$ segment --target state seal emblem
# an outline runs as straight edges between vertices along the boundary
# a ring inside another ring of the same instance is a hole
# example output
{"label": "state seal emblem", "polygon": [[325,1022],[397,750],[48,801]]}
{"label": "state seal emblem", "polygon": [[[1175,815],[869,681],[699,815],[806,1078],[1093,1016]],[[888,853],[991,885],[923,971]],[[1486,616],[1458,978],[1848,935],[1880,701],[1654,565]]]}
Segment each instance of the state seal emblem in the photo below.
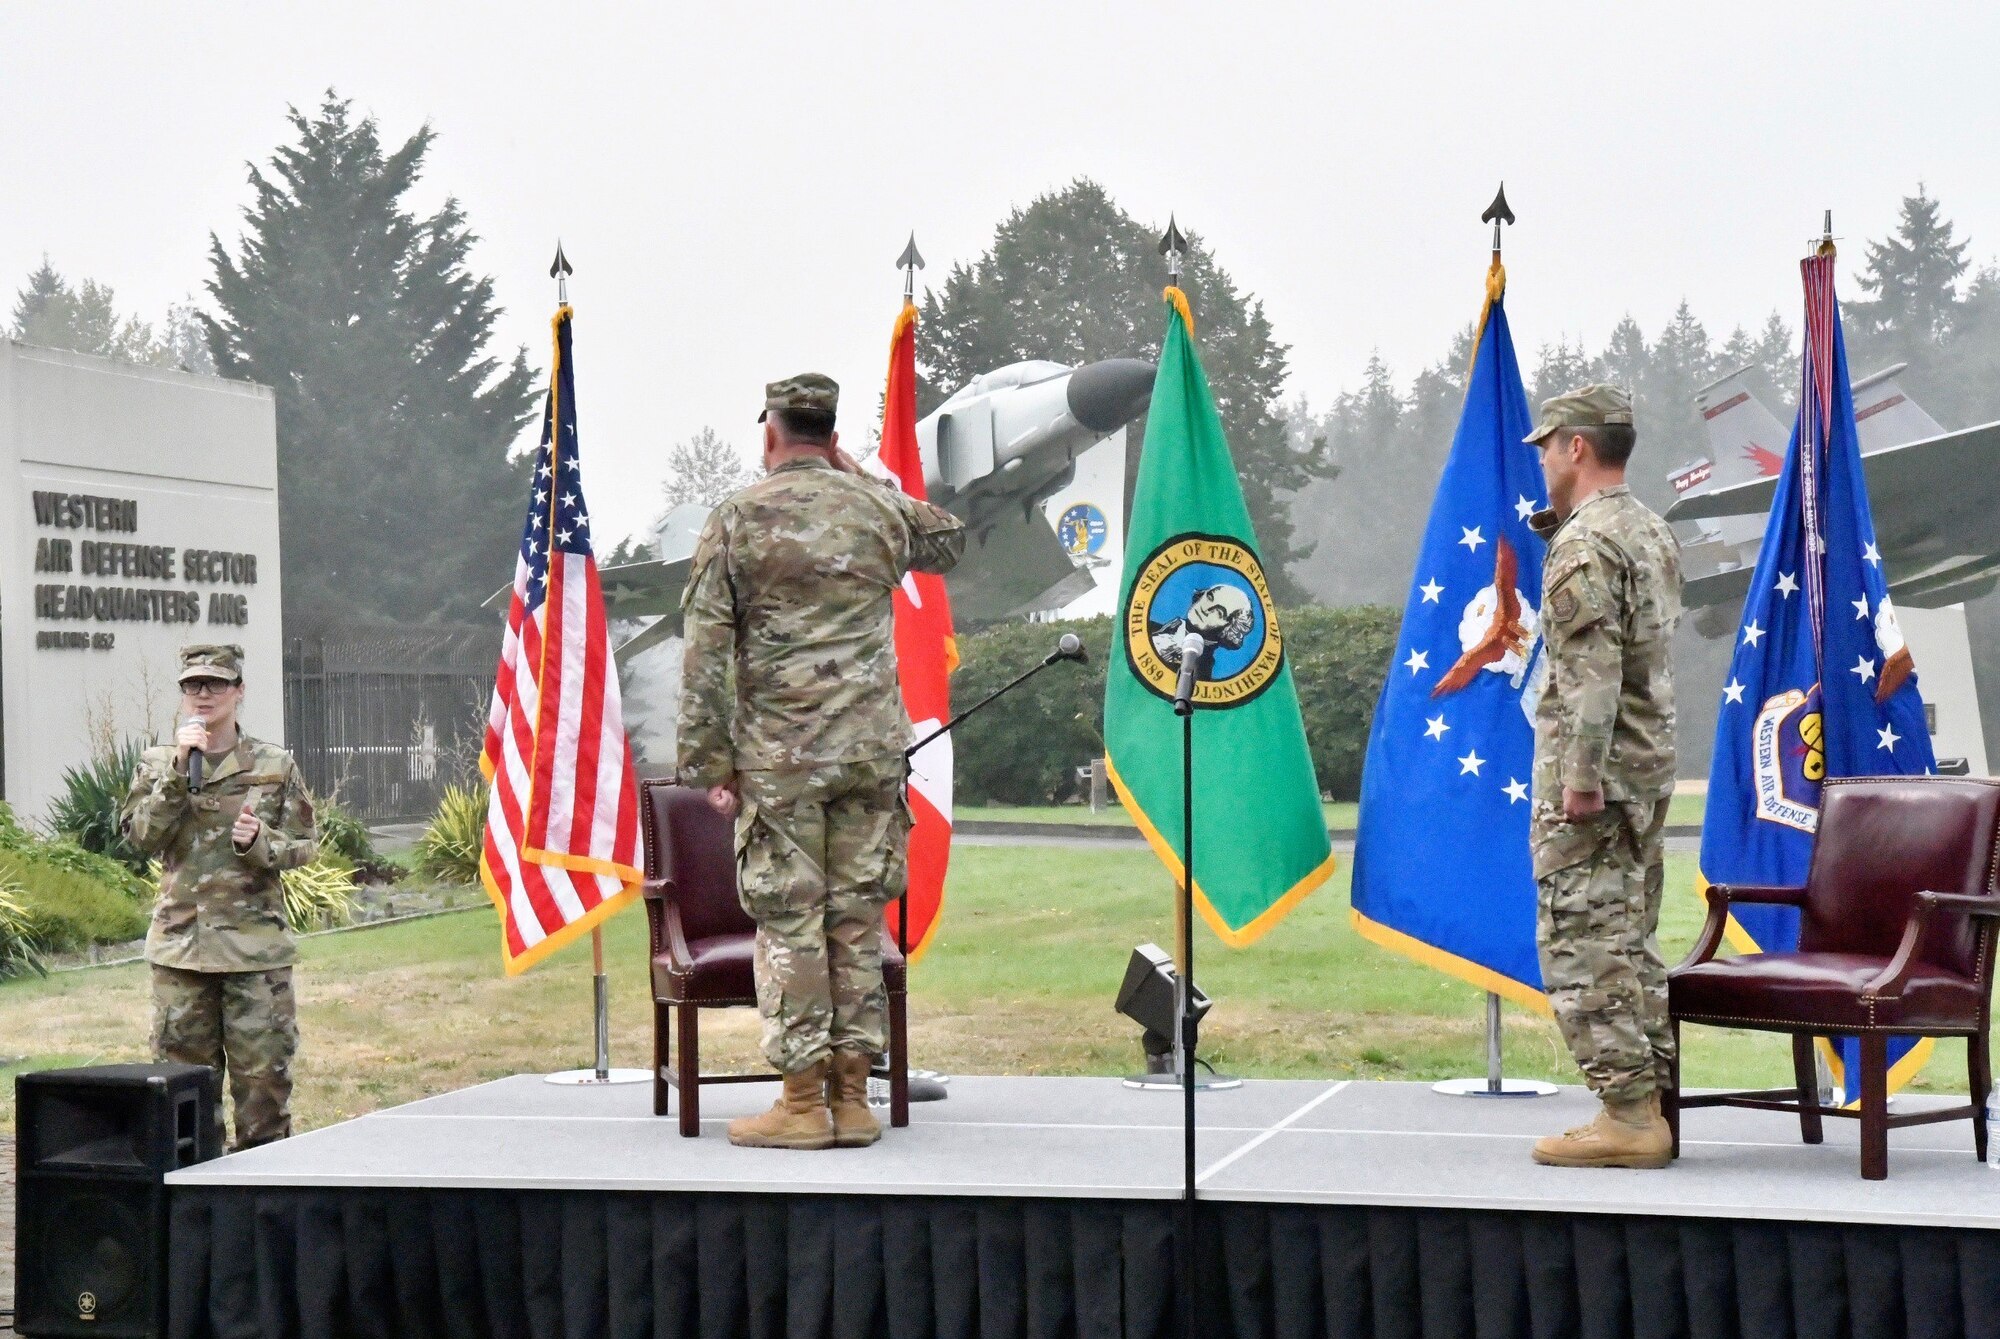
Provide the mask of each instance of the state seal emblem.
{"label": "state seal emblem", "polygon": [[1198,633],[1204,644],[1198,664],[1194,704],[1202,709],[1232,708],[1254,699],[1274,682],[1283,662],[1282,641],[1262,566],[1250,548],[1228,537],[1191,533],[1176,536],[1157,547],[1136,572],[1124,612],[1123,638],[1128,661],[1136,677],[1155,694],[1171,701],[1177,686],[1187,634]]}

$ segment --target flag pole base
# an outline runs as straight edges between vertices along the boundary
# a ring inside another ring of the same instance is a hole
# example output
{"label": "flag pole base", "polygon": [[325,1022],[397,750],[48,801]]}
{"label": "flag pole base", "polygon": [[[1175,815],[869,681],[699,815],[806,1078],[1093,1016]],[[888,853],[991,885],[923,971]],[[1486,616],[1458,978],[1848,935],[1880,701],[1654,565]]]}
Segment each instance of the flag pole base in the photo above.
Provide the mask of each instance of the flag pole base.
{"label": "flag pole base", "polygon": [[604,1086],[650,1082],[651,1076],[648,1070],[631,1068],[615,1068],[602,1071],[591,1069],[583,1069],[547,1074],[544,1081],[550,1084],[574,1086]]}
{"label": "flag pole base", "polygon": [[1557,1085],[1543,1081],[1514,1078],[1502,1078],[1497,1089],[1487,1077],[1469,1077],[1442,1081],[1433,1085],[1432,1090],[1437,1093],[1450,1096],[1528,1098],[1554,1095],[1558,1090]]}
{"label": "flag pole base", "polygon": [[[1153,1092],[1179,1093],[1184,1090],[1183,1076],[1171,1071],[1131,1075],[1123,1079],[1123,1086],[1130,1089]],[[1243,1079],[1223,1074],[1209,1074],[1197,1073],[1194,1085],[1197,1091],[1222,1091],[1243,1087]]]}

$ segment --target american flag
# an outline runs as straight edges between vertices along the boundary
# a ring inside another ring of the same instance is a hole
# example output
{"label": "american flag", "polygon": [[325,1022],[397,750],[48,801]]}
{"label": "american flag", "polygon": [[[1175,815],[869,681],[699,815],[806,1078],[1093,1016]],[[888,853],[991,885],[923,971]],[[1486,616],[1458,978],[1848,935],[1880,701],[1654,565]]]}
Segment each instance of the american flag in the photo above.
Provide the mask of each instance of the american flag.
{"label": "american flag", "polygon": [[636,896],[639,888],[637,792],[579,470],[569,305],[554,317],[555,365],[534,472],[481,762],[490,786],[481,860],[482,879],[502,918],[502,954],[507,973],[516,974],[601,923]]}

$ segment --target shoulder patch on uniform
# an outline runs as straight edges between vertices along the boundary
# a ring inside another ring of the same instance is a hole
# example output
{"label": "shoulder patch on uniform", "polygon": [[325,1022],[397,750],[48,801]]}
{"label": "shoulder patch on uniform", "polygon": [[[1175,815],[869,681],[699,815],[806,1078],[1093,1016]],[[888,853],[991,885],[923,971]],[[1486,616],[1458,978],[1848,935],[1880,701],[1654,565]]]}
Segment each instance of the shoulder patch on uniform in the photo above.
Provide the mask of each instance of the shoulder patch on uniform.
{"label": "shoulder patch on uniform", "polygon": [[1558,589],[1548,598],[1546,616],[1555,623],[1567,623],[1579,613],[1579,605],[1574,593],[1567,589]]}

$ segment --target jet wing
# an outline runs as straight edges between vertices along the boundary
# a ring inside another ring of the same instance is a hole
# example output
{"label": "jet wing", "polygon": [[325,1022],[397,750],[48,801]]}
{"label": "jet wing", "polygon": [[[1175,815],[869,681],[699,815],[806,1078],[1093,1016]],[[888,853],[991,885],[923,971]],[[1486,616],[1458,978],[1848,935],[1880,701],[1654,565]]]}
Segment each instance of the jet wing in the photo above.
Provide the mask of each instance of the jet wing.
{"label": "jet wing", "polygon": [[[684,557],[671,561],[649,560],[601,569],[599,575],[607,619],[655,617],[670,618],[678,628],[680,598],[687,579],[690,559]],[[505,609],[512,595],[511,583],[488,597],[481,607]]]}
{"label": "jet wing", "polygon": [[[2000,421],[1912,442],[1863,455],[1863,466],[1878,525],[1887,511],[1916,501],[1928,509],[1947,499],[1953,490],[1969,486],[1985,490],[1981,506],[1992,512],[1994,499],[2000,497]],[[1768,512],[1778,478],[1763,477],[1680,498],[1669,509],[1664,518],[1672,522]]]}
{"label": "jet wing", "polygon": [[[1891,577],[1891,592],[1898,601],[1923,608],[1952,603],[1978,591],[2000,571],[2000,421],[1869,452],[1862,459],[1881,556]],[[1777,480],[1762,478],[1679,499],[1665,514],[1673,522],[1768,512]],[[1720,596],[1733,573],[1717,573],[1714,591]],[[1697,584],[1690,582],[1690,604]]]}
{"label": "jet wing", "polygon": [[1038,506],[1015,503],[982,524],[970,528],[965,556],[946,578],[955,620],[965,623],[988,622],[1064,606],[1095,587],[1095,579],[1088,570],[1078,567],[1061,545]]}

